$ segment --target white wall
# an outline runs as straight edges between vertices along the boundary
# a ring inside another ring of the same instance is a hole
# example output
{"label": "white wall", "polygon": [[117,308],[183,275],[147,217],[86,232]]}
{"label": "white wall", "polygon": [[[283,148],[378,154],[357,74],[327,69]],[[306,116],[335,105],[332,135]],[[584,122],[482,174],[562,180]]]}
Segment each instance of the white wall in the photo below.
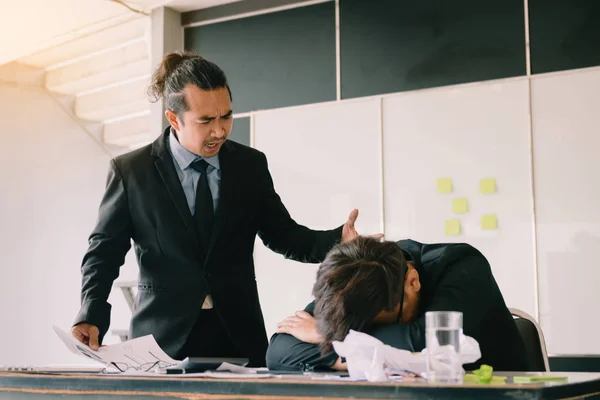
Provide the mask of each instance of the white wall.
{"label": "white wall", "polygon": [[[387,240],[410,238],[427,242],[467,242],[480,249],[491,262],[493,271],[509,307],[519,308],[540,319],[550,354],[600,354],[596,308],[600,299],[596,285],[600,282],[596,248],[600,240],[600,193],[597,176],[600,166],[598,130],[600,123],[600,67],[544,75],[445,87],[360,99],[253,113],[253,144],[268,155],[276,188],[294,217],[314,228],[334,227],[350,207],[361,208],[360,233],[378,232],[376,220],[384,223]],[[273,333],[279,320],[301,308],[309,301],[316,268],[285,260],[271,253],[258,242],[256,254],[258,284],[268,332]],[[436,194],[436,178],[452,177],[454,189],[450,194]],[[497,194],[479,193],[479,179],[497,178]],[[496,214],[498,226],[495,231],[482,230],[480,223],[483,214]],[[460,219],[461,233],[457,237],[443,232],[446,219]],[[468,213],[454,214],[451,205],[454,197],[468,199]]]}
{"label": "white wall", "polygon": [[541,319],[548,345],[552,352],[568,354],[600,354],[600,325],[597,308],[600,304],[600,263],[597,258],[600,245],[600,188],[598,184],[600,168],[600,67],[585,70],[535,77],[532,82],[535,195],[538,239],[537,244],[540,270],[540,303]]}
{"label": "white wall", "polygon": [[[0,318],[2,325],[0,331],[0,364],[83,363],[84,359],[70,354],[52,331],[52,323],[66,330],[70,328],[79,307],[80,279],[80,264],[87,245],[87,239],[96,220],[97,210],[103,191],[110,156],[43,89],[35,87],[21,87],[0,82],[0,119],[3,125],[0,135]],[[115,322],[112,327],[118,328],[128,321],[128,310],[120,296],[112,296]],[[136,276],[131,271],[124,276]]]}
{"label": "white wall", "polygon": [[[345,223],[352,209],[357,207],[360,211],[357,227],[362,232],[381,233],[381,149],[379,130],[379,102],[376,98],[342,103],[330,103],[258,113],[255,117],[255,145],[267,154],[276,189],[294,219],[299,223],[315,229],[332,229]],[[311,299],[311,293],[317,266],[302,264],[287,260],[265,248],[259,239],[255,254],[256,270],[262,309],[264,313],[267,332],[272,335],[278,322],[297,309],[303,309]]]}
{"label": "white wall", "polygon": [[[600,171],[597,134],[600,67],[535,77],[532,82],[532,131],[528,125],[528,91],[522,79],[480,83],[386,96],[252,113],[254,146],[267,152],[276,187],[295,219],[313,228],[328,228],[343,223],[352,207],[361,209],[358,227],[361,233],[385,232],[391,241],[410,236],[423,241],[464,241],[473,243],[489,257],[508,304],[534,313],[538,306],[550,353],[600,353],[596,338],[599,327],[596,318],[598,269],[595,249],[600,233],[596,171]],[[52,332],[52,323],[68,330],[79,307],[80,265],[103,191],[110,155],[43,89],[0,83],[0,118],[4,124],[0,139],[0,318],[0,364],[82,363],[83,359],[69,354]],[[258,283],[268,332],[272,334],[278,321],[310,301],[316,266],[296,264],[271,253],[258,244],[256,255]],[[469,197],[470,213],[461,216],[465,229],[460,237],[444,237],[437,223],[449,216],[446,199],[435,194],[433,179],[442,174],[454,177],[457,196]],[[119,291],[112,293],[112,329],[127,328],[130,313]],[[472,187],[480,174],[498,177],[498,195],[483,200]],[[498,214],[499,229],[495,232],[477,232],[478,213],[490,204]],[[121,279],[136,279],[135,262],[130,251],[127,266],[122,269]],[[483,145],[484,138],[493,140],[493,145]],[[108,335],[107,344],[118,339]],[[423,208],[432,207],[430,216]]]}
{"label": "white wall", "polygon": [[[526,77],[498,82],[487,82],[398,94],[384,99],[383,106],[386,235],[392,239],[410,238],[427,243],[468,242],[486,255],[509,307],[518,308],[532,315],[536,314],[534,239],[532,204],[530,144],[528,117],[528,85]],[[497,193],[483,195],[479,189],[480,179],[496,178]],[[496,215],[498,226],[497,230],[481,230],[481,217],[488,214]],[[437,194],[437,178],[452,178],[452,193]],[[446,235],[444,223],[448,220],[460,221],[460,235]],[[467,200],[467,212],[453,213],[452,202],[461,199]]]}

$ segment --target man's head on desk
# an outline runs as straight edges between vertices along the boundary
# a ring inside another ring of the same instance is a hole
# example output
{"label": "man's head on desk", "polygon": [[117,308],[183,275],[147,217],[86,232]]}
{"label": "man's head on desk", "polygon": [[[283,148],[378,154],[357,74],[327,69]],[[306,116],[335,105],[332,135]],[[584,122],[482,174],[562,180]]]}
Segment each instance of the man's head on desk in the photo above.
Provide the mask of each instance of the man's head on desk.
{"label": "man's head on desk", "polygon": [[359,237],[351,241],[340,244],[332,249],[319,268],[313,291],[315,298],[315,308],[314,312],[318,330],[324,339],[321,345],[323,352],[331,351],[333,341],[344,339],[349,330],[363,331],[375,325],[403,322],[409,322],[415,318],[418,312],[421,286],[418,272],[411,263],[407,261],[401,249],[393,242],[383,242],[371,238]]}

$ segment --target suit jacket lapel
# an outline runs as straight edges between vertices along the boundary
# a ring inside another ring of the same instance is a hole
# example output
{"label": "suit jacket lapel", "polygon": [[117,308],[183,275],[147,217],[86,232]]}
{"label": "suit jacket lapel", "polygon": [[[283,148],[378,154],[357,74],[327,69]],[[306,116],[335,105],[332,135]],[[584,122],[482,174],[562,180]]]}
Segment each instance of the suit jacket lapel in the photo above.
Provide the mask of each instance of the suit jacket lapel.
{"label": "suit jacket lapel", "polygon": [[195,224],[194,218],[191,213],[182,187],[178,176],[174,166],[172,157],[166,146],[166,141],[168,138],[170,127],[153,143],[152,154],[158,157],[155,162],[155,166],[182,220],[189,233],[197,245],[197,248],[201,249],[200,240]]}

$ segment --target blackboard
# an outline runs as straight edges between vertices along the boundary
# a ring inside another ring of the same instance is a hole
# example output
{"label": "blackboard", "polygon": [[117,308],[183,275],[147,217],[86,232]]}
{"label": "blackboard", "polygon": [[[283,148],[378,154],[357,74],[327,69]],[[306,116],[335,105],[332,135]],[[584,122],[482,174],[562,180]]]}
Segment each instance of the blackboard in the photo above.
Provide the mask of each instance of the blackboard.
{"label": "blackboard", "polygon": [[235,112],[244,112],[335,100],[336,95],[335,62],[335,2],[328,2],[319,4],[195,27],[185,29],[185,47],[196,52],[219,65],[227,74],[233,94],[235,105]]}
{"label": "blackboard", "polygon": [[450,1],[434,0],[381,0],[375,1],[353,0],[340,0],[341,48],[341,83],[342,98],[349,98],[395,92],[524,75],[526,71],[524,10],[523,0],[454,0]]}

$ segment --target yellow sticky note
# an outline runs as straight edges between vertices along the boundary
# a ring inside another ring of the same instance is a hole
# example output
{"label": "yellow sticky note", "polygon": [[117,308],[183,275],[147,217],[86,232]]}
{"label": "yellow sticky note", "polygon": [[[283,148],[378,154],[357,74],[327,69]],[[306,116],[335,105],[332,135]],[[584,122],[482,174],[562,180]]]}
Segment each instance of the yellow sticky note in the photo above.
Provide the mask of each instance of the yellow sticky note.
{"label": "yellow sticky note", "polygon": [[484,179],[480,179],[480,193],[484,194],[488,194],[495,193],[496,191],[496,182],[495,178],[488,178]]}
{"label": "yellow sticky note", "polygon": [[451,178],[440,178],[438,179],[437,180],[437,193],[443,194],[444,193],[451,193],[452,191],[452,182]]}
{"label": "yellow sticky note", "polygon": [[460,234],[460,221],[458,220],[446,220],[445,223],[445,235],[451,236],[455,236]]}
{"label": "yellow sticky note", "polygon": [[493,230],[497,229],[497,218],[495,214],[489,214],[487,215],[483,215],[481,218],[481,229],[486,230]]}
{"label": "yellow sticky note", "polygon": [[468,200],[465,198],[454,198],[452,202],[452,209],[453,213],[457,214],[466,213],[468,209]]}

